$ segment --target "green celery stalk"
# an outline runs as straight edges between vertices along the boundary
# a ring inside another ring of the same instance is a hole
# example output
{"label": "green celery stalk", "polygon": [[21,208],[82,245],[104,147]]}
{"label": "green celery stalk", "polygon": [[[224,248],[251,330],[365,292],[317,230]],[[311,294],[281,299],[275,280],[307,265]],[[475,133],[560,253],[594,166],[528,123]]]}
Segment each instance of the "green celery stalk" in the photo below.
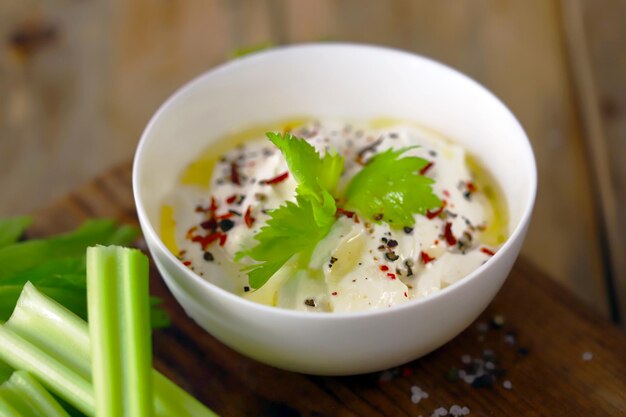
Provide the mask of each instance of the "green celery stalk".
{"label": "green celery stalk", "polygon": [[92,409],[94,401],[93,396],[93,391],[90,381],[81,377],[51,355],[21,337],[6,326],[0,326],[0,358],[14,368],[30,372],[43,382],[46,388],[65,399],[81,411],[87,414]]}
{"label": "green celery stalk", "polygon": [[4,383],[0,386],[0,414],[4,417],[69,417],[69,415],[54,398],[51,394],[42,387],[36,379],[31,376],[28,372],[22,371],[15,371],[12,375],[9,380]]}
{"label": "green celery stalk", "polygon": [[[79,290],[68,288],[61,288],[53,286],[39,286],[38,289],[42,292],[55,300],[82,317],[86,317],[87,303],[85,290]],[[24,286],[22,285],[0,285],[0,321],[6,320],[10,317]]]}
{"label": "green celery stalk", "polygon": [[152,395],[151,363],[152,359],[149,315],[148,258],[138,250],[112,246],[108,247],[98,246],[87,248],[87,288],[89,327],[92,350],[91,362],[96,406],[96,415],[104,417],[152,417],[154,413]]}
{"label": "green celery stalk", "polygon": [[[76,377],[60,382],[50,377],[44,372],[37,372],[37,364],[33,365],[32,373],[50,390],[88,416],[95,416],[95,403],[92,390],[90,396],[86,395],[85,400],[77,399],[71,394],[78,390],[83,379],[91,380],[91,353],[89,331],[87,323],[55,301],[37,290],[31,283],[24,285],[23,291],[12,315],[3,327],[8,328],[13,332],[48,354],[50,358],[65,365],[67,371]],[[215,417],[218,416],[192,396],[154,369],[152,373],[155,413],[156,417]],[[4,337],[0,333],[0,360],[4,361],[14,368],[21,369],[17,364],[23,361],[19,359],[26,353],[19,349],[4,348]],[[54,385],[65,384],[55,391]],[[61,389],[68,394],[61,394]]]}
{"label": "green celery stalk", "polygon": [[27,216],[19,216],[21,217],[3,218],[0,219],[0,248],[16,242],[23,234],[26,229],[32,222],[32,218]]}

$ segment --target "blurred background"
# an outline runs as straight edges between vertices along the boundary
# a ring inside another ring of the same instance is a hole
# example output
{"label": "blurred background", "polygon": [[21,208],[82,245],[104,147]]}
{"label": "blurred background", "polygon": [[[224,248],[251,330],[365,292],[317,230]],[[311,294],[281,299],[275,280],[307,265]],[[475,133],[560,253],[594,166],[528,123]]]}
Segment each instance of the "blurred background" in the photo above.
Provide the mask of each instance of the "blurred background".
{"label": "blurred background", "polygon": [[522,254],[570,289],[606,318],[626,317],[626,154],[626,0],[312,0],[1,0],[0,13],[0,216],[29,213],[113,166],[130,161],[142,130],[154,111],[180,84],[249,48],[303,42],[349,41],[386,45],[426,55],[461,70],[495,92],[516,114],[532,140],[538,163],[540,188],[533,222]]}

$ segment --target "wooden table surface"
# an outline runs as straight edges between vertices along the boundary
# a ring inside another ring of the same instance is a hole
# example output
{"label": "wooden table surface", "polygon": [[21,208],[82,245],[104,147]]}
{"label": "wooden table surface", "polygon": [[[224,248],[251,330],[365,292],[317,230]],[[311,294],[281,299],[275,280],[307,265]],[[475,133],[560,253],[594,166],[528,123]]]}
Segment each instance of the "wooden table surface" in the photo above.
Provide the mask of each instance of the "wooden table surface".
{"label": "wooden table surface", "polygon": [[[379,373],[349,377],[323,377],[302,375],[272,368],[242,356],[222,344],[204,331],[185,315],[153,268],[152,292],[165,300],[165,306],[173,320],[173,326],[154,332],[155,366],[222,416],[431,416],[437,408],[468,407],[471,416],[626,416],[626,334],[592,311],[562,287],[522,258],[516,264],[499,294],[477,321],[459,336],[429,355],[400,367]],[[29,232],[29,236],[43,236],[75,227],[87,218],[104,216],[116,218],[123,222],[136,223],[135,211],[131,190],[131,168],[129,162],[106,173],[60,200],[36,213],[36,223]],[[490,379],[483,378],[472,383],[455,377],[460,369],[470,373],[475,359],[486,359],[494,364],[492,386],[486,386]],[[412,389],[429,394],[416,404],[412,399]]]}

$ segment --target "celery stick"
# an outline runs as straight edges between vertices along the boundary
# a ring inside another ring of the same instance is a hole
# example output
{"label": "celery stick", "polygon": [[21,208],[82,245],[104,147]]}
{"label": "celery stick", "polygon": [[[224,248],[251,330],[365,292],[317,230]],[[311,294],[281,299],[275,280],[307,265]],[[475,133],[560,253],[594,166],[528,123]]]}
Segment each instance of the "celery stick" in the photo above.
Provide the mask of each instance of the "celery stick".
{"label": "celery stick", "polygon": [[5,326],[0,326],[0,358],[15,369],[27,371],[31,373],[44,383],[47,389],[64,398],[78,409],[88,415],[93,415],[93,405],[94,401],[92,387],[89,381],[68,369],[65,365],[41,349],[25,340]]}
{"label": "celery stick", "polygon": [[[9,380],[0,386],[0,398],[4,404],[9,406],[6,412],[0,412],[0,415],[9,417],[69,417],[69,415],[53,397],[53,396],[42,387],[37,380],[28,373],[24,371],[15,371]],[[11,409],[15,412],[7,411]]]}
{"label": "celery stick", "polygon": [[4,395],[0,395],[0,416],[7,417],[23,417],[20,411],[15,408],[12,401]]}
{"label": "celery stick", "polygon": [[152,390],[151,365],[152,360],[149,316],[148,259],[138,250],[113,246],[109,247],[98,246],[87,248],[87,285],[89,328],[92,345],[92,371],[96,405],[96,415],[104,417],[150,417],[154,414]]}
{"label": "celery stick", "polygon": [[[91,364],[89,332],[87,323],[28,283],[24,287],[22,294],[11,317],[4,326],[9,328],[14,332],[51,355],[57,361],[63,363],[68,371],[74,374],[91,379]],[[216,417],[217,415],[185,391],[154,369],[153,372],[155,415],[159,417]],[[62,395],[50,389],[62,398],[89,416],[94,416],[94,401],[93,396],[87,399],[91,404],[89,409],[78,406],[83,402],[76,402],[73,396]],[[0,349],[0,359],[15,367],[7,358],[22,354],[19,350],[15,351]],[[45,386],[59,383],[53,379],[48,379],[33,372]],[[75,384],[67,384],[63,389],[70,392],[75,388]],[[4,340],[0,334],[0,347]]]}

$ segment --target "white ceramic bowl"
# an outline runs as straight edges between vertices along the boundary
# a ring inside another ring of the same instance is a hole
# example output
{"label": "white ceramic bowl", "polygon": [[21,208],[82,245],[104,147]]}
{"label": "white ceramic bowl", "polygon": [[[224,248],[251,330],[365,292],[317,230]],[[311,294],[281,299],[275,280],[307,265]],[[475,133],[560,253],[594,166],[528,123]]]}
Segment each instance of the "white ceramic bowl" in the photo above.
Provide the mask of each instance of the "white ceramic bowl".
{"label": "white ceramic bowl", "polygon": [[[485,309],[505,280],[519,252],[530,219],[536,191],[536,167],[529,140],[511,112],[490,92],[464,75],[432,60],[400,51],[371,46],[340,44],[311,44],[274,49],[230,62],[200,76],[179,90],[162,105],[145,129],[135,157],[133,173],[134,196],[142,229],[153,257],[167,285],[188,314],[201,326],[228,346],[254,359],[284,369],[313,374],[342,375],[377,371],[415,359],[441,346],[462,331]],[[467,277],[431,296],[388,309],[356,313],[305,313],[260,305],[234,295],[206,281],[184,266],[165,246],[158,234],[160,205],[164,194],[174,186],[183,167],[212,142],[230,132],[253,125],[288,119],[295,116],[329,117],[367,120],[382,116],[417,121],[454,139],[479,158],[495,177],[503,190],[509,213],[510,237],[497,254]]]}

